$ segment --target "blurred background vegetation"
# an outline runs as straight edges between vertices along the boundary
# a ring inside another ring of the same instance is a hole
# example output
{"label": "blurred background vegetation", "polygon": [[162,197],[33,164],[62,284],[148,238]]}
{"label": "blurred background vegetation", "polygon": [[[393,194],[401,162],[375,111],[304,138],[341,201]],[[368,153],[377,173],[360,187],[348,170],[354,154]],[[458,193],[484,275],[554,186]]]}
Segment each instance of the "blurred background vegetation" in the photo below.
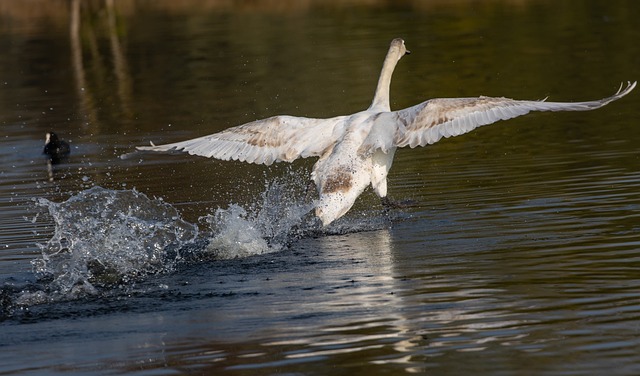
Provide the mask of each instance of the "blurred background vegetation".
{"label": "blurred background vegetation", "polygon": [[[29,0],[0,2],[0,73],[4,90],[0,90],[0,119],[14,122],[17,118],[69,127],[69,121],[132,128],[146,127],[145,114],[154,114],[151,123],[162,117],[169,124],[200,113],[199,122],[224,121],[220,128],[281,112],[327,117],[367,107],[388,41],[397,36],[407,38],[407,45],[421,55],[405,62],[393,80],[402,88],[391,93],[396,105],[403,107],[436,95],[452,96],[489,95],[530,96],[531,90],[523,90],[523,82],[539,81],[541,76],[554,77],[544,91],[535,91],[541,97],[563,91],[563,83],[576,79],[595,90],[586,97],[604,94],[596,81],[606,77],[607,93],[613,83],[639,76],[640,54],[635,46],[640,38],[639,7],[635,1],[456,0],[404,1],[361,0],[254,1],[208,0],[157,1],[133,0]],[[321,107],[313,94],[321,87],[342,94],[323,99]],[[231,95],[250,98],[238,114],[238,102],[223,99]],[[41,115],[51,107],[66,113],[47,117]],[[217,115],[237,112],[233,119]],[[513,88],[508,85],[516,78],[522,79]],[[346,82],[338,70],[344,71],[351,82]],[[158,98],[164,92],[172,98]],[[425,89],[438,87],[440,92]]]}

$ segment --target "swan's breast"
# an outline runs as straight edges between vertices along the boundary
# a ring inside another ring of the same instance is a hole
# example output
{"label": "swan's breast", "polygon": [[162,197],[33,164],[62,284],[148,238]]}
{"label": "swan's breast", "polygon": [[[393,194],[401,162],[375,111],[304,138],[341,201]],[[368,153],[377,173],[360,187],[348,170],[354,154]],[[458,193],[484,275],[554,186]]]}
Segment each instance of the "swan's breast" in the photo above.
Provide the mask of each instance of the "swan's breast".
{"label": "swan's breast", "polygon": [[327,176],[321,189],[321,193],[325,193],[325,194],[337,192],[347,192],[352,188],[353,184],[353,171],[351,168],[344,166],[339,166],[335,168],[330,170]]}
{"label": "swan's breast", "polygon": [[329,159],[327,164],[315,171],[315,178],[319,193],[319,199],[316,205],[316,215],[320,218],[325,226],[345,214],[353,205],[357,198],[370,183],[371,171],[371,162],[370,158],[361,158],[357,156],[348,161],[337,159]]}

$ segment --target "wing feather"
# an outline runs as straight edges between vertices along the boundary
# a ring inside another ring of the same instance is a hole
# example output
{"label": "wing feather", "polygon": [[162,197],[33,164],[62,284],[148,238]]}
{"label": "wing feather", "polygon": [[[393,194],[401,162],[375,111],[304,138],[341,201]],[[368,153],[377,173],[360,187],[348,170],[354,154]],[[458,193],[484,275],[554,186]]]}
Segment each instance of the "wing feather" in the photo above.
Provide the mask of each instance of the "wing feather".
{"label": "wing feather", "polygon": [[408,146],[412,148],[419,146],[423,146],[437,142],[443,137],[447,138],[467,133],[478,127],[527,114],[532,111],[583,111],[597,109],[628,94],[636,86],[636,82],[628,82],[626,87],[621,86],[617,93],[612,96],[595,101],[577,102],[556,102],[517,100],[506,98],[483,97],[473,98],[445,98],[429,100],[412,107],[393,112],[398,125],[394,138],[395,146],[401,147]]}
{"label": "wing feather", "polygon": [[326,119],[319,119],[287,116],[283,115],[256,121],[228,129],[221,132],[193,139],[175,143],[139,147],[135,148],[144,151],[166,152],[177,151],[183,151],[195,155],[225,160],[236,160],[252,163],[269,165],[274,162],[284,161],[290,162],[298,158],[319,156],[334,143],[339,135],[334,135],[335,126],[344,121],[345,117],[338,117]]}

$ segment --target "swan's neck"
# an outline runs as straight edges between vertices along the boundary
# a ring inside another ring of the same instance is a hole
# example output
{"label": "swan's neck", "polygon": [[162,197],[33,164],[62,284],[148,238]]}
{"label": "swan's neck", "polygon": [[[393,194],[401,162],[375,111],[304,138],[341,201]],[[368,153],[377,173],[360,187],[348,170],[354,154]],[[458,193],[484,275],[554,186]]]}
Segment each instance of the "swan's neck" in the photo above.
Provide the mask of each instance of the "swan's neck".
{"label": "swan's neck", "polygon": [[373,100],[369,110],[390,111],[390,101],[389,97],[391,80],[393,72],[400,58],[398,49],[391,48],[385,58]]}

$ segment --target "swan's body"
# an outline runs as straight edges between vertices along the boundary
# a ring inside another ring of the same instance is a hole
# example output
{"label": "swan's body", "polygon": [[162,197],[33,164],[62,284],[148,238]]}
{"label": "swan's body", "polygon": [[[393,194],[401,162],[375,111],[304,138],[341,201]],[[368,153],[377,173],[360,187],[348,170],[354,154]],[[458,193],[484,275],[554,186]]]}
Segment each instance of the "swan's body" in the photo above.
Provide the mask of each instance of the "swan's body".
{"label": "swan's body", "polygon": [[636,86],[636,82],[630,83],[611,97],[595,101],[568,103],[537,101],[526,101],[490,97],[468,98],[432,99],[402,110],[390,111],[389,90],[392,73],[398,61],[408,52],[402,39],[394,39],[385,59],[373,101],[367,110],[350,115],[324,119],[317,119],[288,116],[277,116],[240,125],[215,134],[177,143],[136,148],[140,150],[159,151],[184,151],[190,154],[226,160],[236,160],[269,165],[274,162],[284,161],[290,162],[298,158],[319,157],[310,175],[320,193],[315,212],[325,226],[346,213],[369,184],[381,199],[387,196],[387,177],[397,148],[407,146],[412,148],[435,143],[443,137],[451,137],[466,133],[480,126],[523,115],[531,111],[581,111],[599,108],[626,95]]}

